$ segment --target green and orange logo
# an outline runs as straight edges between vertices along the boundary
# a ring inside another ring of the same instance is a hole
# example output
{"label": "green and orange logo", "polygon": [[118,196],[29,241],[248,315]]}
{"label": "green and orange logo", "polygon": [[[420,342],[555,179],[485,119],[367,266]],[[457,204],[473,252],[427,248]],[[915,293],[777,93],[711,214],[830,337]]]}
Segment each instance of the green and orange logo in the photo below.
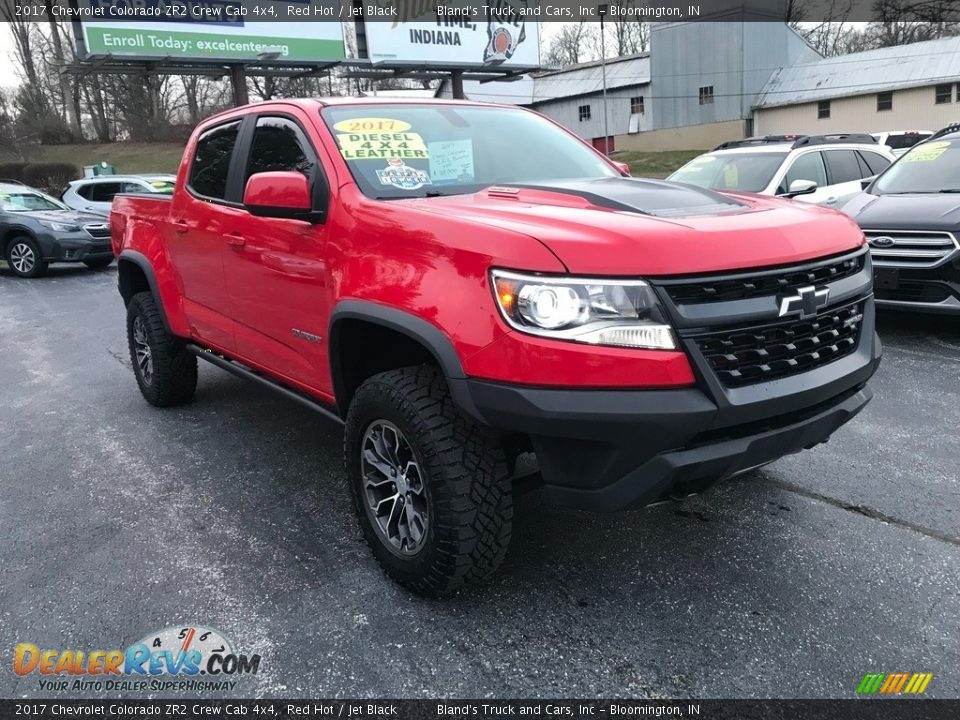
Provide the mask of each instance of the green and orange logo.
{"label": "green and orange logo", "polygon": [[857,689],[857,694],[916,695],[923,694],[933,677],[932,673],[868,673],[863,678]]}

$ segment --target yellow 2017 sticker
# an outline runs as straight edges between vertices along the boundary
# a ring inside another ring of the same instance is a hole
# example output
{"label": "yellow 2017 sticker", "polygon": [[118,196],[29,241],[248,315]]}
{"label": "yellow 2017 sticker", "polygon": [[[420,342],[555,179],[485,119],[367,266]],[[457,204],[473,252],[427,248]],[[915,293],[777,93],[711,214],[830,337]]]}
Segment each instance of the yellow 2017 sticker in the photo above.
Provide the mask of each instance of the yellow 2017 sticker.
{"label": "yellow 2017 sticker", "polygon": [[368,132],[366,133],[354,133],[338,134],[337,137],[342,156],[348,161],[368,159],[427,159],[429,155],[427,148],[421,136],[417,133],[401,132]]}
{"label": "yellow 2017 sticker", "polygon": [[410,129],[411,125],[404,121],[386,118],[359,118],[340,121],[333,126],[336,131],[342,133],[394,132],[404,132]]}
{"label": "yellow 2017 sticker", "polygon": [[934,160],[944,153],[946,149],[950,146],[950,142],[931,142],[918,145],[911,151],[906,154],[900,161],[904,163],[917,162],[926,162]]}

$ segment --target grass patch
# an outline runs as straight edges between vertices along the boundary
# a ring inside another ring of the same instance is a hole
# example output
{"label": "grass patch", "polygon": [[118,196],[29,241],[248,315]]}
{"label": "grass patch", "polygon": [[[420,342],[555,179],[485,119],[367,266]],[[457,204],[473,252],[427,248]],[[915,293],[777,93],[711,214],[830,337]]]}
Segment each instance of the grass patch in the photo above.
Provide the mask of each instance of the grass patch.
{"label": "grass patch", "polygon": [[[105,144],[80,144],[33,146],[27,152],[26,162],[66,162],[80,166],[96,164],[105,161],[115,166],[117,173],[123,174],[148,173],[176,173],[183,153],[184,145],[177,143],[147,143],[120,142]],[[0,158],[8,162],[21,159],[5,153]]]}
{"label": "grass patch", "polygon": [[685,150],[681,151],[646,152],[628,151],[616,151],[610,154],[613,160],[627,163],[631,169],[631,173],[634,177],[665,178],[687,162],[706,151],[700,150]]}

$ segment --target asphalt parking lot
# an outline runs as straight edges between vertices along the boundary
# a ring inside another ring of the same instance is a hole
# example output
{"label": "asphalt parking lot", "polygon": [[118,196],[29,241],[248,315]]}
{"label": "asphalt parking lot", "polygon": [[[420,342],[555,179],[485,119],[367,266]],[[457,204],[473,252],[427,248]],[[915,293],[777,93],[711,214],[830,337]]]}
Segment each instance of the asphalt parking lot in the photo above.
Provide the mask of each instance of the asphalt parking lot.
{"label": "asphalt parking lot", "polygon": [[827,444],[716,487],[701,497],[626,514],[602,516],[551,507],[537,491],[518,499],[513,545],[501,573],[491,582],[442,601],[426,601],[401,590],[382,575],[363,543],[344,488],[339,430],[308,410],[203,363],[196,400],[187,407],[160,411],[142,401],[131,373],[115,269],[99,272],[54,265],[46,278],[25,282],[0,269],[0,649],[0,697],[43,696],[36,677],[12,673],[11,648],[26,641],[48,648],[106,649],[126,646],[154,630],[188,622],[219,629],[241,650],[264,656],[259,673],[238,679],[237,697],[852,697],[865,672],[933,672],[928,697],[960,697],[960,319],[885,315],[879,328],[886,352],[871,405]]}

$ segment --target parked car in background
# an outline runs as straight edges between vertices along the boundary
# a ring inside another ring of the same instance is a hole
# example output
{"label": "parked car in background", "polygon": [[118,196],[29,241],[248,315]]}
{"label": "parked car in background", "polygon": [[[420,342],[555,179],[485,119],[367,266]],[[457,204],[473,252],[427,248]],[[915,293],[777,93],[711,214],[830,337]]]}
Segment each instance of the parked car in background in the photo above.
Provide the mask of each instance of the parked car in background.
{"label": "parked car in background", "polygon": [[172,194],[175,186],[176,176],[172,174],[140,174],[139,177],[147,181],[156,191],[166,194]]}
{"label": "parked car in background", "polygon": [[842,208],[861,226],[871,248],[875,277],[875,295],[878,306],[932,312],[960,314],[960,162],[960,123],[944,129],[911,149]]}
{"label": "parked car in background", "polygon": [[0,241],[4,257],[13,273],[21,277],[30,278],[42,275],[51,262],[81,262],[93,269],[107,267],[114,258],[109,239],[109,229],[103,218],[93,214],[77,212],[50,196],[21,184],[3,183],[0,187]]}
{"label": "parked car in background", "polygon": [[935,133],[933,131],[925,130],[918,131],[913,130],[911,131],[890,131],[872,134],[877,143],[885,146],[890,149],[894,156],[898,157],[902,155],[915,145],[928,139]]}
{"label": "parked car in background", "polygon": [[671,175],[668,179],[722,191],[727,190],[746,191],[799,199],[836,208],[861,190],[861,179],[873,176],[886,169],[896,159],[889,148],[877,144],[869,134],[840,134],[836,135],[767,135],[725,142],[710,152],[696,157]]}
{"label": "parked car in background", "polygon": [[[62,201],[69,207],[76,210],[95,214],[105,217],[109,214],[113,199],[119,193],[159,193],[168,191],[162,189],[166,185],[155,186],[152,181],[143,176],[131,175],[109,175],[83,178],[69,182],[61,197]],[[162,177],[167,178],[171,176],[149,176],[157,178]]]}

